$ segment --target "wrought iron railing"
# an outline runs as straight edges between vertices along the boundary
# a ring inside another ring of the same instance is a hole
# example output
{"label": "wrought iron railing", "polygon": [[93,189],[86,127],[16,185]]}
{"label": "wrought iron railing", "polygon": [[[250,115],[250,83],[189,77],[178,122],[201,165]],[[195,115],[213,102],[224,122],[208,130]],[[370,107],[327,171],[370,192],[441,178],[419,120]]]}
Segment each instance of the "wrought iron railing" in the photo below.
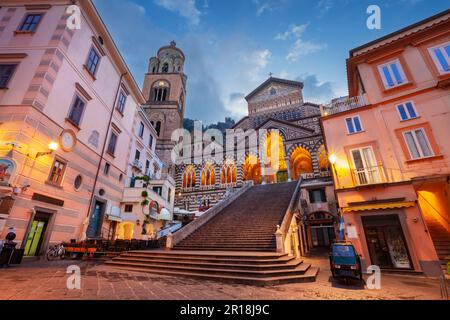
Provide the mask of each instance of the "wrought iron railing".
{"label": "wrought iron railing", "polygon": [[352,97],[336,99],[330,103],[321,107],[322,116],[326,116],[347,111],[350,110],[355,109],[366,106],[367,102],[363,94],[362,95]]}
{"label": "wrought iron railing", "polygon": [[383,167],[381,166],[373,166],[375,167],[370,167],[358,169],[353,170],[353,174],[355,182],[355,184],[358,186],[376,184],[387,182],[384,172]]}

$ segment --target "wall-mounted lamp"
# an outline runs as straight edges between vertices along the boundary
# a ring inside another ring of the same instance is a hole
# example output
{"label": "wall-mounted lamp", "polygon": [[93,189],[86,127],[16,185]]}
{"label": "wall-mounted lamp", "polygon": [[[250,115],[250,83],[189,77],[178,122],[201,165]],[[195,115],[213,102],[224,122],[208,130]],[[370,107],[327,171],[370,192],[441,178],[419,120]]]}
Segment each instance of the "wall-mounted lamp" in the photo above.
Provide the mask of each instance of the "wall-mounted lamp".
{"label": "wall-mounted lamp", "polygon": [[336,186],[338,189],[340,188],[339,183],[339,178],[337,172],[336,167],[335,165],[337,161],[337,157],[335,153],[329,155],[329,162],[331,163],[333,171],[336,181]]}
{"label": "wall-mounted lamp", "polygon": [[38,152],[36,155],[36,159],[42,156],[53,154],[53,152],[54,152],[59,149],[59,144],[56,142],[51,142],[48,147],[49,151],[45,152]]}
{"label": "wall-mounted lamp", "polygon": [[140,226],[140,220],[138,220],[140,219],[136,220],[136,225],[139,226]]}
{"label": "wall-mounted lamp", "polygon": [[337,161],[337,156],[335,154],[331,154],[329,157],[329,160],[332,165],[335,165]]}

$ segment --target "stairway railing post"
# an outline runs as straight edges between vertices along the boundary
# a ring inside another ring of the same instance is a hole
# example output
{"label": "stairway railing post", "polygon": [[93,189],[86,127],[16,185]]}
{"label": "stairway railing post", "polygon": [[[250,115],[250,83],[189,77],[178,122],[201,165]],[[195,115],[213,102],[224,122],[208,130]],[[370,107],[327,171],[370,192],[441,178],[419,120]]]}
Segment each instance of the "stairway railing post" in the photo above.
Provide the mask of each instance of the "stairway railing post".
{"label": "stairway railing post", "polygon": [[168,236],[167,234],[166,245],[166,249],[170,249],[169,250],[173,249],[173,233],[171,232],[169,232]]}
{"label": "stairway railing post", "polygon": [[281,229],[280,225],[277,225],[277,231],[275,232],[276,242],[276,248],[278,253],[284,253],[283,233],[281,230]]}

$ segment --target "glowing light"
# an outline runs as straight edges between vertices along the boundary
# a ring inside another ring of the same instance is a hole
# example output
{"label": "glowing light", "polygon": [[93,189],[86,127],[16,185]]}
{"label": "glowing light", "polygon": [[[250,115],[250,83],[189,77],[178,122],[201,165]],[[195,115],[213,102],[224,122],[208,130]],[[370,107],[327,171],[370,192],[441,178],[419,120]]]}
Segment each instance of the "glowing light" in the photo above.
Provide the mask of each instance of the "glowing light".
{"label": "glowing light", "polygon": [[337,160],[337,156],[335,154],[331,154],[329,157],[329,159],[330,163],[334,165],[335,164]]}
{"label": "glowing light", "polygon": [[54,151],[58,150],[59,146],[57,142],[51,142],[48,147],[49,147],[49,150]]}

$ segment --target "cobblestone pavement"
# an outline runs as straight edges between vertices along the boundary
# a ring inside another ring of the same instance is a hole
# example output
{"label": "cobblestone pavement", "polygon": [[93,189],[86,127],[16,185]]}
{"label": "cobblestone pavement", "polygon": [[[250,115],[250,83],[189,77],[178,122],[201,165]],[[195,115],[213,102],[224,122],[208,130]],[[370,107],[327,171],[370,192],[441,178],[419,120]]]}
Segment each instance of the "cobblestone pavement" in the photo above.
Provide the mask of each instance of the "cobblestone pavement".
{"label": "cobblestone pavement", "polygon": [[[229,284],[187,278],[171,277],[142,273],[123,271],[96,262],[68,261],[45,262],[41,261],[25,262],[22,266],[0,269],[0,299],[37,299],[42,300],[53,299],[62,300],[66,299],[99,300],[109,299],[130,300],[144,299],[153,300],[223,300],[289,300],[336,299],[394,299],[398,300],[413,299],[441,299],[440,285],[438,280],[418,276],[382,275],[382,290],[369,290],[363,285],[355,283],[347,286],[331,279],[326,260],[317,258],[307,261],[321,267],[317,281],[313,283],[286,284],[268,287],[256,287],[247,285]],[[67,267],[73,264],[80,266],[82,275],[80,290],[68,290],[66,284],[69,274],[66,273]]]}

